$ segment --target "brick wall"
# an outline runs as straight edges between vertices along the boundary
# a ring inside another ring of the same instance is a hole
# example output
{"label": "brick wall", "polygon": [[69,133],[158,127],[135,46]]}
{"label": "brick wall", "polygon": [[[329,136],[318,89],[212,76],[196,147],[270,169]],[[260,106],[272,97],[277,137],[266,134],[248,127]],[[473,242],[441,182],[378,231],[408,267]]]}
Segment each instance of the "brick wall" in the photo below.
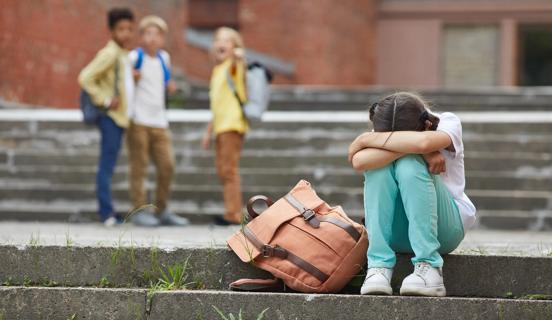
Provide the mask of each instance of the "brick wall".
{"label": "brick wall", "polygon": [[376,5],[375,0],[351,0],[343,1],[321,0],[286,1],[272,0],[241,0],[240,5],[240,26],[246,45],[256,50],[269,53],[292,62],[296,64],[296,75],[291,79],[278,78],[280,82],[288,82],[302,84],[360,85],[374,84]]}
{"label": "brick wall", "polygon": [[[145,14],[156,14],[166,19],[171,30],[167,44],[175,69],[184,73],[190,78],[207,81],[212,65],[206,52],[189,46],[185,42],[183,33],[188,23],[188,0],[161,1],[147,0],[71,0],[52,0],[36,1],[2,0],[0,7],[0,98],[29,104],[71,108],[77,107],[78,91],[77,77],[80,70],[109,39],[109,34],[106,24],[106,12],[113,6],[129,6],[136,14],[138,19]],[[291,78],[277,77],[277,83],[346,85],[373,84],[374,77],[375,0],[350,0],[337,2],[329,0],[262,0],[239,0],[238,23],[248,46],[267,54],[291,61],[296,65],[296,75]]]}
{"label": "brick wall", "polygon": [[31,104],[69,108],[76,108],[79,90],[77,82],[78,73],[108,41],[109,35],[106,19],[106,12],[113,6],[128,6],[133,9],[138,18],[146,14],[158,14],[167,20],[171,31],[167,44],[176,68],[181,70],[185,69],[187,61],[194,59],[198,62],[190,68],[193,74],[203,76],[208,75],[209,63],[206,54],[196,52],[185,45],[182,34],[186,21],[186,12],[185,1],[155,1],[149,0],[105,1],[92,1],[78,0],[70,1],[56,0],[34,1],[4,0],[0,2],[0,74],[0,97],[7,100]]}

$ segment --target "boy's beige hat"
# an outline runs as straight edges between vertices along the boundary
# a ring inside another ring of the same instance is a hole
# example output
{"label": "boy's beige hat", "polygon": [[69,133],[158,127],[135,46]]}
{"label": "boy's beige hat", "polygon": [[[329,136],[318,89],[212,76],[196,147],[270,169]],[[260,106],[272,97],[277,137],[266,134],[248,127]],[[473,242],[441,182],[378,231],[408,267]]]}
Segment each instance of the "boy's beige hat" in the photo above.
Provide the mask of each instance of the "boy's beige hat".
{"label": "boy's beige hat", "polygon": [[168,31],[168,26],[166,22],[161,18],[158,16],[152,15],[148,15],[141,19],[140,23],[139,24],[139,30],[142,31],[148,27],[153,26],[155,26],[159,28],[162,32],[167,33]]}

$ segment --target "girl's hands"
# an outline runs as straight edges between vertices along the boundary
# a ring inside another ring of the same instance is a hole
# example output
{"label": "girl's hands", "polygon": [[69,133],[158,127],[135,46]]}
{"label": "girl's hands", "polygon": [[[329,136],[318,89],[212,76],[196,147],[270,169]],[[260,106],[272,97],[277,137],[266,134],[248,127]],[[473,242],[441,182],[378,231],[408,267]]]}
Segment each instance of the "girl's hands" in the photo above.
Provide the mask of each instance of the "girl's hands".
{"label": "girl's hands", "polygon": [[428,166],[428,169],[431,174],[437,175],[442,173],[446,171],[446,161],[444,157],[439,151],[435,151],[427,154],[423,154],[423,157]]}

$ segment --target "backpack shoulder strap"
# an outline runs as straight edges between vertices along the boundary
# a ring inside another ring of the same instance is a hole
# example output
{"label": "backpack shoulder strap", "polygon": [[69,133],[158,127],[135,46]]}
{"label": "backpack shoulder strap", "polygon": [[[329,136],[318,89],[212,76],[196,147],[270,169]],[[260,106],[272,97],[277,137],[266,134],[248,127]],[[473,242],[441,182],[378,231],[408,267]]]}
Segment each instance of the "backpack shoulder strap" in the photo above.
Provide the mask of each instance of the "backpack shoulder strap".
{"label": "backpack shoulder strap", "polygon": [[142,66],[143,62],[144,55],[144,51],[143,48],[140,47],[136,49],[137,55],[137,59],[135,63],[134,68],[136,70],[140,70]]}
{"label": "backpack shoulder strap", "polygon": [[161,63],[163,69],[164,79],[165,86],[166,86],[171,78],[171,75],[169,67],[168,68],[167,63],[163,57],[162,52],[160,49],[157,53],[157,57],[158,57]]}
{"label": "backpack shoulder strap", "polygon": [[243,107],[244,102],[241,99],[237,91],[236,86],[232,77],[230,73],[230,72],[229,68],[226,72],[227,83],[236,98],[241,106]]}

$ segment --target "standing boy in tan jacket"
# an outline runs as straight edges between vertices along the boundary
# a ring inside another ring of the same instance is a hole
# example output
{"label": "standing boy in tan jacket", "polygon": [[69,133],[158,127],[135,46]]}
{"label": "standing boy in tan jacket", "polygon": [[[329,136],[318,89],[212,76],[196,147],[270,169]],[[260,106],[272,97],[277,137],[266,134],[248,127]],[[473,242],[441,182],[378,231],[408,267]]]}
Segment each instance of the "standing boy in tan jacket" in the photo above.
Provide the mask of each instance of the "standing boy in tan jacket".
{"label": "standing boy in tan jacket", "polygon": [[98,121],[98,126],[101,138],[99,163],[96,180],[96,193],[99,206],[98,212],[102,221],[107,227],[122,222],[121,216],[116,213],[112,203],[111,188],[111,182],[121,145],[124,130],[129,124],[127,109],[127,99],[125,85],[125,61],[128,47],[130,46],[133,35],[133,25],[134,17],[132,12],[125,8],[113,8],[108,13],[108,24],[111,35],[111,39],[105,47],[99,51],[95,57],[81,72],[78,79],[80,85],[90,96],[95,106],[104,110]]}

